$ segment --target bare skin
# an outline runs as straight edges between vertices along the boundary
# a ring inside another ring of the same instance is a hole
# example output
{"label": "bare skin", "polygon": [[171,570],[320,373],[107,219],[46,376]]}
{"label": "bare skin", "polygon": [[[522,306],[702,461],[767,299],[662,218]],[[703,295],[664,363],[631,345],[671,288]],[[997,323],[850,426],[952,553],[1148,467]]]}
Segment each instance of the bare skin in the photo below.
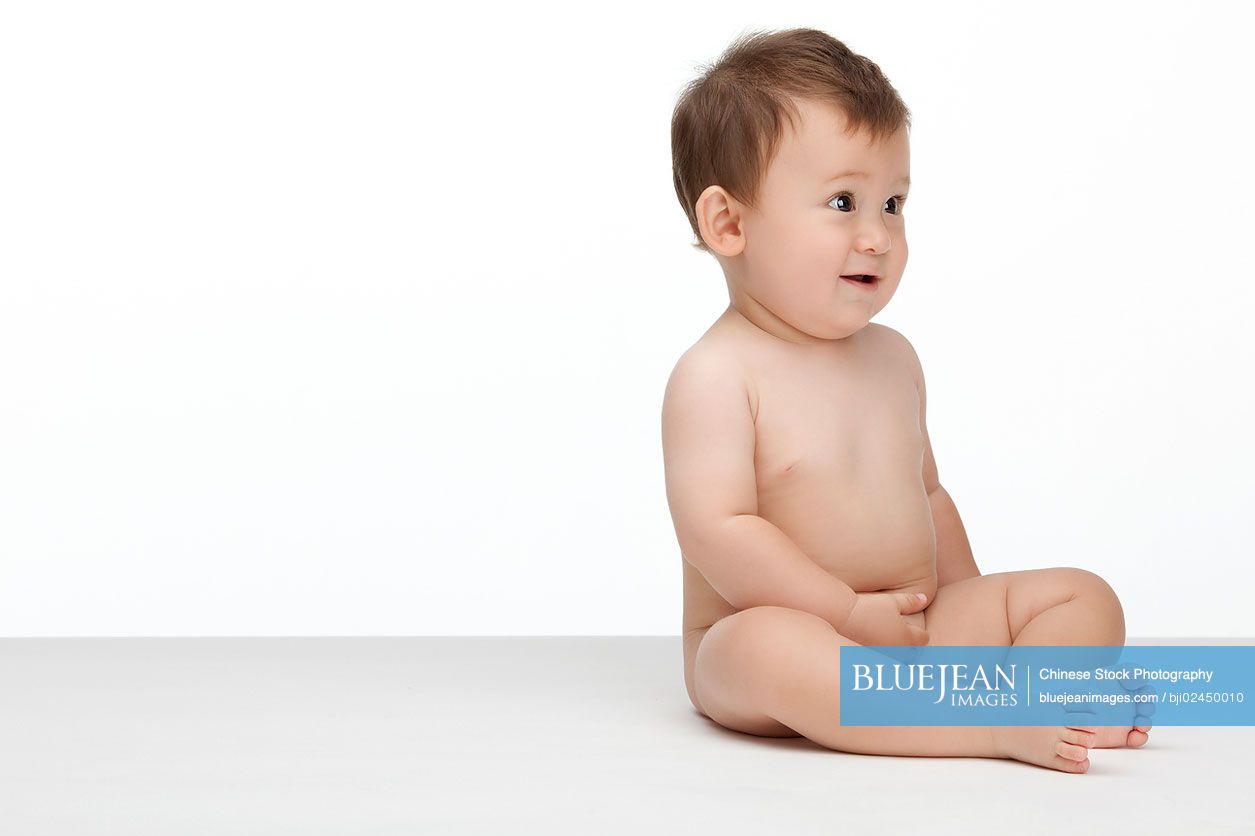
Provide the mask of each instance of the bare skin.
{"label": "bare skin", "polygon": [[[842,134],[843,115],[828,106],[799,102],[800,128],[788,132],[765,177],[759,209],[740,204],[716,185],[706,189],[696,207],[704,239],[725,269],[730,306],[675,366],[663,402],[663,437],[668,499],[682,552],[684,576],[684,678],[697,711],[727,728],[762,736],[803,736],[831,749],[872,754],[1011,758],[1067,772],[1086,772],[1091,748],[1144,745],[1149,727],[1141,718],[1124,727],[842,727],[839,723],[839,646],[856,644],[1123,645],[1124,614],[1115,593],[1099,576],[1073,567],[979,575],[955,504],[940,483],[927,432],[924,378],[915,351],[899,332],[869,321],[895,291],[906,264],[905,223],[892,209],[909,161],[905,133],[878,144]],[[853,186],[827,184],[827,175],[850,167],[871,173]],[[877,284],[864,288],[839,277],[855,273],[876,274]],[[833,204],[826,198],[839,190],[853,193]]]}

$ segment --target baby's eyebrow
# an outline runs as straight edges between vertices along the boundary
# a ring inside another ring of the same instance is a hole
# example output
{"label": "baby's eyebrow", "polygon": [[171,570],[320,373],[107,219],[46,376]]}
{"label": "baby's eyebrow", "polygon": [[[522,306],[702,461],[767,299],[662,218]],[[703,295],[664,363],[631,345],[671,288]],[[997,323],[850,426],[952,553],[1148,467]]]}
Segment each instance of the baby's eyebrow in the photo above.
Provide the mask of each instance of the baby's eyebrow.
{"label": "baby's eyebrow", "polygon": [[[865,178],[869,176],[866,172],[858,171],[847,171],[834,176],[827,182],[831,182],[851,176]],[[906,184],[909,188],[911,181],[909,175],[903,175],[893,182],[897,183],[901,182]]]}

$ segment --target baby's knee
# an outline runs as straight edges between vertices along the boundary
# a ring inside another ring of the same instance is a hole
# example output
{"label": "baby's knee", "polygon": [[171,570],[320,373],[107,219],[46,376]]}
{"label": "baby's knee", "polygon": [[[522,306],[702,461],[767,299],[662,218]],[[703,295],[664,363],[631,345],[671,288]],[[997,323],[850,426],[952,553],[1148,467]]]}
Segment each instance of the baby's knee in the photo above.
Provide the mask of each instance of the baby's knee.
{"label": "baby's knee", "polygon": [[1087,594],[1106,599],[1119,605],[1118,595],[1107,581],[1099,575],[1091,571],[1075,567],[1062,567],[1054,570],[1062,575],[1077,594]]}
{"label": "baby's knee", "polygon": [[1125,623],[1122,605],[1117,594],[1108,582],[1096,573],[1076,567],[1066,567],[1055,570],[1065,574],[1068,583],[1074,591],[1074,596],[1085,596],[1093,605],[1110,613],[1111,618],[1118,622],[1122,644],[1124,637],[1124,629]]}
{"label": "baby's knee", "polygon": [[836,646],[838,637],[834,629],[827,621],[811,613],[782,606],[767,605],[751,607],[725,617],[712,626],[703,644],[717,631],[716,642],[733,648],[743,664],[759,672],[766,673],[777,668],[806,647],[822,643]]}
{"label": "baby's knee", "polygon": [[802,671],[823,669],[814,657],[816,648],[827,646],[830,653],[837,653],[838,637],[831,625],[817,616],[778,605],[746,608],[720,619],[706,632],[697,651],[694,664],[694,694],[704,713],[723,725],[743,731],[751,730],[745,723],[752,721],[754,729],[776,725],[768,713],[779,701],[779,692]]}

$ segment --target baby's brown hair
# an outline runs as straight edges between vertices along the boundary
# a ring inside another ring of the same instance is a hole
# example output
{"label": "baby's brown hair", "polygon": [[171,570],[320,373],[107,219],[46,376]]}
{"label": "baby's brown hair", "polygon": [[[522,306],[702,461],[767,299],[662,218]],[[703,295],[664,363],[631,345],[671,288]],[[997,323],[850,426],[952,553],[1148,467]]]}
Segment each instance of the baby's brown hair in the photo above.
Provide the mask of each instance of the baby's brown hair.
{"label": "baby's brown hair", "polygon": [[823,32],[808,27],[780,31],[749,33],[738,37],[711,66],[684,88],[672,114],[671,135],[674,187],[695,236],[694,248],[710,252],[700,234],[694,205],[706,187],[717,184],[742,203],[755,208],[759,186],[782,140],[785,118],[796,130],[800,116],[793,99],[798,98],[836,105],[847,117],[849,137],[866,130],[875,142],[910,124],[910,111],[876,63],[851,51],[845,44]]}

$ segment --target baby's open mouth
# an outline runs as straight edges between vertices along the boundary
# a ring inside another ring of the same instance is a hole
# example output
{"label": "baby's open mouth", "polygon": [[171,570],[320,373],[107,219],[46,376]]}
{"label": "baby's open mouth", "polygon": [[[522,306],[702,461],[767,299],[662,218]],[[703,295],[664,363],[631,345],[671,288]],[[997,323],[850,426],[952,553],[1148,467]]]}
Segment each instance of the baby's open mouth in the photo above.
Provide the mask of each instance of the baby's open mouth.
{"label": "baby's open mouth", "polygon": [[844,280],[869,287],[874,286],[878,280],[877,276],[865,274],[857,274],[855,275],[844,275],[840,277]]}

